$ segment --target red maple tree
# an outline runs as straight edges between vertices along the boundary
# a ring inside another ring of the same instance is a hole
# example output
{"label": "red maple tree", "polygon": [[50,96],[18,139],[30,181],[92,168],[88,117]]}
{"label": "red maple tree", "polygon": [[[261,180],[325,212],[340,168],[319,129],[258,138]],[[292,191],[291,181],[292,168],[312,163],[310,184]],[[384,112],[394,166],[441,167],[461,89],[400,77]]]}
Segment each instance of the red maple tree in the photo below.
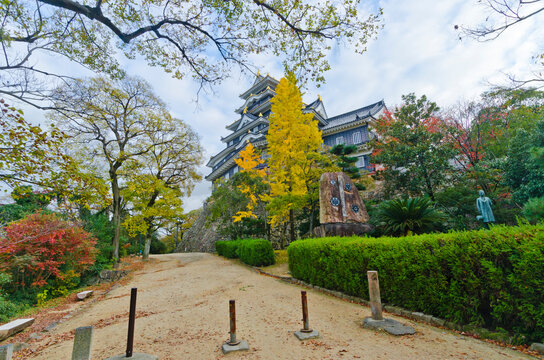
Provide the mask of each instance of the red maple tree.
{"label": "red maple tree", "polygon": [[96,251],[95,246],[97,240],[90,234],[72,222],[61,220],[54,214],[47,214],[38,212],[19,221],[9,224],[5,229],[5,236],[0,239],[0,271],[6,271],[11,273],[13,277],[13,282],[16,287],[29,286],[44,286],[49,278],[55,277],[61,279],[67,271],[72,270],[78,275],[95,262]]}

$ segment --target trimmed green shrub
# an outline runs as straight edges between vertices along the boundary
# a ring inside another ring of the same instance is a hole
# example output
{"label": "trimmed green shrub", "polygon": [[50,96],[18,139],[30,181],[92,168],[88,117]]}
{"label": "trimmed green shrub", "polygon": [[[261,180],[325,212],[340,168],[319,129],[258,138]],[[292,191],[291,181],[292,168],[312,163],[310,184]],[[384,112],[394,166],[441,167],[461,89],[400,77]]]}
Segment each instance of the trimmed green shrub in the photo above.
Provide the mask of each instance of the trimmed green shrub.
{"label": "trimmed green shrub", "polygon": [[242,240],[232,240],[230,241],[217,241],[215,244],[216,250],[218,254],[218,255],[223,256],[227,258],[238,258],[238,247]]}
{"label": "trimmed green shrub", "polygon": [[215,244],[216,250],[218,254],[227,258],[240,258],[245,263],[254,266],[265,266],[274,264],[274,252],[271,243],[264,239],[238,239],[240,240],[228,241],[217,241]]}
{"label": "trimmed green shrub", "polygon": [[544,341],[544,224],[534,226],[527,225],[518,227],[495,226],[487,231],[452,232],[447,234],[429,234],[400,238],[325,238],[294,241],[288,248],[289,268],[294,277],[316,285],[368,299],[367,270],[377,270],[379,274],[382,302],[429,314],[459,323],[483,326],[493,329],[502,328],[520,335],[519,341]]}
{"label": "trimmed green shrub", "polygon": [[264,239],[248,239],[240,242],[238,246],[238,253],[240,260],[249,265],[256,266],[265,266],[274,264],[275,258],[273,249],[271,244],[268,240]]}

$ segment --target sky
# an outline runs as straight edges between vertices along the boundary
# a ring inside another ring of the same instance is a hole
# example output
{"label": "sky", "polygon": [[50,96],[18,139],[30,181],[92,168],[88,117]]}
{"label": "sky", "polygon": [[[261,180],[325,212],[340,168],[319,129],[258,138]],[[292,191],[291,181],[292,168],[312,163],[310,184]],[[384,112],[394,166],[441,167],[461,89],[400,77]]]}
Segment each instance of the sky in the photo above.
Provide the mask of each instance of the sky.
{"label": "sky", "polygon": [[[474,25],[486,18],[483,9],[477,0],[420,0],[416,1],[400,0],[385,0],[365,3],[361,7],[383,8],[383,28],[374,39],[368,43],[367,51],[361,55],[357,54],[350,48],[334,47],[329,57],[331,70],[325,73],[326,83],[319,88],[311,85],[306,88],[304,98],[306,102],[311,102],[321,95],[328,115],[332,116],[352,110],[383,99],[390,110],[401,103],[401,95],[413,92],[419,96],[424,94],[442,108],[446,108],[461,100],[472,100],[491,86],[507,83],[506,73],[522,77],[529,74],[532,68],[531,57],[542,51],[544,28],[536,26],[539,18],[531,19],[504,33],[496,40],[488,42],[479,42],[473,39],[460,39],[454,25]],[[238,119],[233,111],[244,103],[238,96],[250,87],[254,78],[239,74],[238,69],[233,69],[231,78],[216,86],[212,93],[200,93],[197,104],[195,100],[198,86],[189,76],[183,80],[174,79],[160,69],[149,67],[143,60],[125,60],[124,64],[128,74],[141,76],[150,83],[156,92],[167,104],[173,114],[188,123],[200,136],[205,153],[204,165],[199,169],[204,177],[211,171],[205,165],[210,157],[225,148],[220,139],[230,133],[224,127]],[[184,200],[186,211],[199,208],[211,192],[211,183],[203,179],[196,186],[191,195]],[[280,59],[260,56],[255,58],[255,63],[260,69],[261,74],[268,74],[279,79],[282,75]],[[27,109],[27,115],[40,117],[36,110]],[[51,67],[57,67],[59,63],[51,63]]]}

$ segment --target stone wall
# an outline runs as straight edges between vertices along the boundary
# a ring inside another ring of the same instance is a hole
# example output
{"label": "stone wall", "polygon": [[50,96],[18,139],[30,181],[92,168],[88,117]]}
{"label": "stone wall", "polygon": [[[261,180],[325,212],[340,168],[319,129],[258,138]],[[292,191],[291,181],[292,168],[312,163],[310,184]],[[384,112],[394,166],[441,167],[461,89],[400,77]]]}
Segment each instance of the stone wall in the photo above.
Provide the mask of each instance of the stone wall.
{"label": "stone wall", "polygon": [[191,227],[184,233],[181,241],[175,250],[175,252],[215,252],[215,242],[219,240],[224,240],[216,231],[217,227],[217,223],[211,223],[206,228],[206,217],[210,215],[209,211],[205,206]]}

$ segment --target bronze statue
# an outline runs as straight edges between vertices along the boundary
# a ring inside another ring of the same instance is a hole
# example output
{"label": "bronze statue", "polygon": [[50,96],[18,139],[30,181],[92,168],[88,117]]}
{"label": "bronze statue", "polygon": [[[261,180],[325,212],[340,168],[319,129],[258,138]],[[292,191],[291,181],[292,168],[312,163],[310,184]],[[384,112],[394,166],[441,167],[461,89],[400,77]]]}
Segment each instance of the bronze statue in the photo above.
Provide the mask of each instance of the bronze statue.
{"label": "bronze statue", "polygon": [[493,202],[489,198],[485,196],[485,192],[483,190],[479,190],[479,197],[476,202],[476,206],[480,214],[477,218],[478,220],[482,220],[486,229],[489,229],[489,223],[495,222],[495,220],[491,206]]}

